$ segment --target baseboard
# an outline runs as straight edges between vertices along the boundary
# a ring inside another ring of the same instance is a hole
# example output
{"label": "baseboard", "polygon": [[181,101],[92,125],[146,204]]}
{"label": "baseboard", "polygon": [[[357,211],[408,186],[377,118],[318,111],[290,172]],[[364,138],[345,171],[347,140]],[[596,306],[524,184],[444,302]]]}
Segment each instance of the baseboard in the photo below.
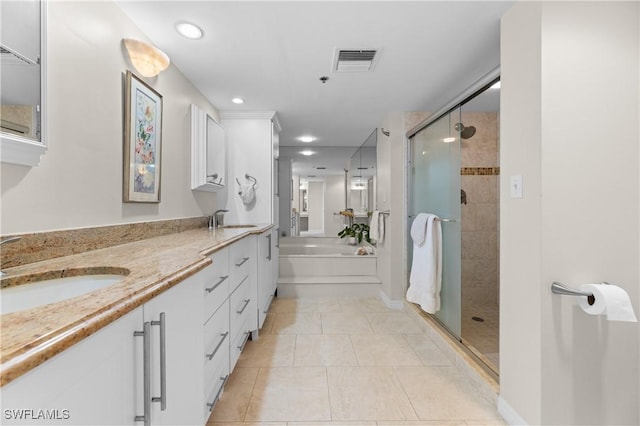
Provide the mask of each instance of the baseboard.
{"label": "baseboard", "polygon": [[396,310],[403,310],[404,308],[404,301],[402,300],[391,300],[381,288],[379,294],[383,302],[388,308]]}
{"label": "baseboard", "polygon": [[497,402],[497,406],[498,412],[509,425],[527,425],[527,423],[501,396],[498,396]]}

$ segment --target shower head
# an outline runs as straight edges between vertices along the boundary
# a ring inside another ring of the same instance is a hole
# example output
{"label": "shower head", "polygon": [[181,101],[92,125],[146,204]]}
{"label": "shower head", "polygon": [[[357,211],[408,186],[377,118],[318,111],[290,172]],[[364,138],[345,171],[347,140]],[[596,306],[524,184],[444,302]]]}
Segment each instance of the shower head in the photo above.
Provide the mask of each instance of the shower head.
{"label": "shower head", "polygon": [[460,123],[456,123],[454,127],[456,131],[459,131],[462,139],[468,139],[475,135],[477,129],[473,126],[464,126],[464,124]]}

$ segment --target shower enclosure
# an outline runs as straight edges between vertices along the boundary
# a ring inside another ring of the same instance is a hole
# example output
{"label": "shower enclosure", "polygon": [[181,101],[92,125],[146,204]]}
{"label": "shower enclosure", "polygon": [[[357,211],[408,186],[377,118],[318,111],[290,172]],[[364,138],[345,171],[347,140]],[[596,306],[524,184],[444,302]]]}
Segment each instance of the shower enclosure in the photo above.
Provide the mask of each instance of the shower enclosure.
{"label": "shower enclosure", "polygon": [[[499,88],[494,84],[462,102],[413,135],[409,141],[409,175],[408,230],[414,217],[421,212],[432,213],[441,218],[443,261],[441,296],[441,308],[434,316],[452,335],[463,343],[494,371],[498,373],[498,242],[499,120]],[[409,238],[409,269],[412,261],[412,243]]]}

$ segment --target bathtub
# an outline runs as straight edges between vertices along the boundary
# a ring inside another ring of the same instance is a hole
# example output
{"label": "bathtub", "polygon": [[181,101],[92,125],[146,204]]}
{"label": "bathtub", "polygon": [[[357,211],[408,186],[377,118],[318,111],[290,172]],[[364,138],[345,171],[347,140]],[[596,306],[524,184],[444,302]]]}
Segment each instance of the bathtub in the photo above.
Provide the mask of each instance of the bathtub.
{"label": "bathtub", "polygon": [[282,297],[324,297],[347,296],[378,296],[380,289],[380,281],[377,276],[377,259],[375,255],[355,255],[357,247],[348,245],[345,239],[341,239],[334,237],[285,237],[280,239],[279,252],[279,266],[278,295]]}

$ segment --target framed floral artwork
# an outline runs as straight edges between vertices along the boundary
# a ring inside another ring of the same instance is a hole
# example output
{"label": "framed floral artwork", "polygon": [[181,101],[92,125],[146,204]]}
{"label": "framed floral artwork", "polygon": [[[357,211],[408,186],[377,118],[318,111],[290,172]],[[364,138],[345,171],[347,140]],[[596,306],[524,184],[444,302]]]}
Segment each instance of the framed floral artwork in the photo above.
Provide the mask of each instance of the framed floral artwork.
{"label": "framed floral artwork", "polygon": [[123,202],[160,203],[162,128],[162,96],[128,70],[125,79],[124,132],[124,157]]}

